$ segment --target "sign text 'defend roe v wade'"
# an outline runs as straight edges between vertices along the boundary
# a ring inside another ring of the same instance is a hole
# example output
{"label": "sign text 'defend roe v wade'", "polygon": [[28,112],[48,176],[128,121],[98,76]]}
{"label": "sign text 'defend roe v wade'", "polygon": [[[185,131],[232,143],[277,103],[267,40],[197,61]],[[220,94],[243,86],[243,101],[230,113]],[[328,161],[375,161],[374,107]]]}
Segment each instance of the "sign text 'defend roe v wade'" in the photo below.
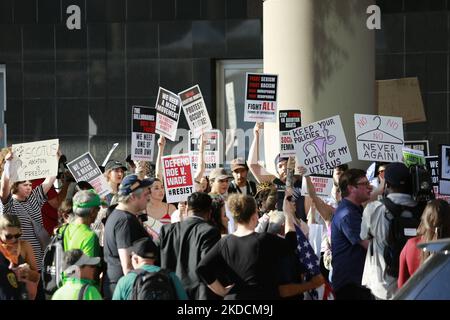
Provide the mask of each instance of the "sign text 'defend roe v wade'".
{"label": "sign text 'defend roe v wade'", "polygon": [[361,160],[383,162],[402,162],[402,150],[404,142],[403,129],[403,122],[401,117],[395,117],[375,115],[357,114],[354,115],[355,125],[355,131],[357,146],[358,159]]}
{"label": "sign text 'defend roe v wade'", "polygon": [[188,196],[194,192],[194,188],[192,174],[190,158],[189,154],[180,154],[178,155],[171,155],[163,157],[162,158],[163,169],[165,182],[165,187],[167,203],[173,203],[183,201],[187,201]]}
{"label": "sign text 'defend roe v wade'", "polygon": [[12,145],[13,159],[11,165],[17,167],[17,176],[11,176],[10,179],[11,182],[37,179],[49,177],[57,175],[58,164],[57,153],[59,145],[59,139],[53,139],[51,140],[46,140]]}
{"label": "sign text 'defend roe v wade'", "polygon": [[170,91],[160,87],[158,93],[155,109],[156,108],[157,113],[156,120],[156,133],[164,136],[170,140],[175,142],[180,113],[181,109],[181,102],[178,95]]}
{"label": "sign text 'defend roe v wade'", "polygon": [[156,114],[156,110],[152,108],[140,106],[132,106],[132,130],[131,153],[131,159],[134,160],[153,161],[155,138]]}
{"label": "sign text 'defend roe v wade'", "polygon": [[292,137],[296,153],[297,160],[301,165],[305,166],[310,174],[320,173],[326,170],[330,170],[337,166],[351,161],[352,160],[339,115],[321,120],[299,128],[290,131],[290,136]]}
{"label": "sign text 'defend roe v wade'", "polygon": [[277,98],[277,85],[278,75],[251,73],[246,73],[246,83],[245,106],[244,121],[249,122],[276,122]]}

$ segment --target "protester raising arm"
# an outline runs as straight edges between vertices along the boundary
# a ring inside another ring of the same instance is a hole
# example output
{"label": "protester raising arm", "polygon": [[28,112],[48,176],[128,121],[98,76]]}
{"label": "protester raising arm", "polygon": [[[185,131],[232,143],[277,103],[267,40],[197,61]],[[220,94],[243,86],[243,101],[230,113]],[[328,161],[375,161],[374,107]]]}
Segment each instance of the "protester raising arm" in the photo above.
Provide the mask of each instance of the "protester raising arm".
{"label": "protester raising arm", "polygon": [[316,209],[319,213],[322,218],[328,226],[331,223],[332,217],[335,210],[333,207],[325,203],[321,198],[316,195],[315,189],[309,176],[306,176],[305,179],[307,184],[307,188],[308,194],[312,201]]}
{"label": "protester raising arm", "polygon": [[9,152],[5,157],[5,163],[3,172],[1,177],[0,184],[0,196],[3,203],[7,203],[6,202],[10,194],[10,189],[11,191],[10,185],[11,165],[11,161],[13,157],[13,156],[12,152]]}
{"label": "protester raising arm", "polygon": [[201,134],[199,138],[200,140],[199,150],[198,161],[198,165],[197,170],[194,177],[195,187],[195,191],[201,191],[201,180],[204,175],[205,169],[204,153],[205,145],[205,139],[204,134]]}
{"label": "protester raising arm", "polygon": [[260,183],[267,182],[271,182],[276,177],[271,174],[263,167],[258,163],[259,149],[259,141],[261,129],[263,129],[263,123],[256,123],[254,129],[254,138],[251,145],[249,152],[247,164],[251,172],[259,184]]}
{"label": "protester raising arm", "polygon": [[161,180],[162,181],[164,181],[163,176],[163,172],[161,159],[164,153],[165,145],[166,145],[166,141],[165,137],[161,135],[159,139],[158,140],[158,151],[156,163],[155,168],[155,177]]}

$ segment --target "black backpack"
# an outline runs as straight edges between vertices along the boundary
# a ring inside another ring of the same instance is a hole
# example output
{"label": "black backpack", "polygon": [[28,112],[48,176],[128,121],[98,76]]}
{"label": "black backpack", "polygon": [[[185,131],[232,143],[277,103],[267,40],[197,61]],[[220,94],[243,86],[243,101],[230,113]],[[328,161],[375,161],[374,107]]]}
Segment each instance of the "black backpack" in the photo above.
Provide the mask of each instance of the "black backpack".
{"label": "black backpack", "polygon": [[171,279],[169,275],[169,271],[162,269],[157,272],[149,272],[142,269],[130,271],[138,274],[134,282],[132,292],[130,296],[129,295],[129,300],[177,300],[177,296]]}
{"label": "black backpack", "polygon": [[65,225],[62,230],[62,234],[59,234],[59,229],[57,230],[55,235],[52,236],[50,242],[47,246],[44,252],[43,259],[43,267],[41,273],[41,279],[43,286],[45,294],[52,295],[60,287],[62,283],[62,279],[64,251],[64,234],[68,226],[69,225]]}
{"label": "black backpack", "polygon": [[[388,244],[384,249],[383,255],[386,265],[386,273],[391,276],[397,278],[399,271],[399,258],[402,250],[408,239],[416,236],[416,230],[420,223],[420,219],[423,209],[422,205],[418,205],[414,207],[409,207],[395,204],[393,201],[388,198],[384,198],[380,201],[386,206],[385,216],[389,223],[389,227],[387,239]],[[405,217],[402,213],[410,212],[409,217]]]}

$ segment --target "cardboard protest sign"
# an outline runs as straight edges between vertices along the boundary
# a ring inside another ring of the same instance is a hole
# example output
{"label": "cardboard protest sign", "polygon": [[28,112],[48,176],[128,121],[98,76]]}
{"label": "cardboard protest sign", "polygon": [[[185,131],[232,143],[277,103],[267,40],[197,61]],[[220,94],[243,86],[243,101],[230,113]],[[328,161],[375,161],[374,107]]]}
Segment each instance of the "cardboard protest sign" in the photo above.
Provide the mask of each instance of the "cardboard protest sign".
{"label": "cardboard protest sign", "polygon": [[403,153],[403,162],[409,167],[415,165],[425,165],[425,159],[424,152],[420,150],[411,149],[409,148],[403,147],[402,151]]}
{"label": "cardboard protest sign", "polygon": [[307,168],[310,174],[321,173],[326,170],[331,170],[335,167],[351,161],[351,156],[339,116],[336,116],[318,121],[302,127],[290,131],[290,135],[293,140],[297,159],[303,166]]}
{"label": "cardboard protest sign", "polygon": [[156,118],[156,133],[160,134],[172,141],[175,141],[178,124],[181,108],[181,102],[178,95],[170,91],[160,87],[158,93],[156,104],[156,109],[157,113]]}
{"label": "cardboard protest sign", "polygon": [[112,192],[112,190],[91,154],[88,152],[82,155],[68,163],[67,162],[67,167],[72,174],[77,183],[81,181],[85,181],[91,184],[92,186],[99,195],[99,196],[103,197]]}
{"label": "cardboard protest sign", "polygon": [[[219,130],[210,130],[203,133],[205,144],[204,156],[205,168],[205,175],[208,176],[211,171],[219,166],[220,162],[220,152],[219,148],[220,144],[220,134]],[[199,157],[200,137],[196,138],[193,136],[191,131],[189,131],[189,153],[191,157],[191,164],[193,172],[197,171],[199,163]]]}
{"label": "cardboard protest sign", "polygon": [[[313,185],[315,189],[316,195],[322,198],[326,198],[330,197],[332,188],[333,186],[333,179],[331,178],[322,177],[310,176]],[[301,193],[301,195],[310,195],[307,191],[307,184],[305,178],[303,178]]]}
{"label": "cardboard protest sign", "polygon": [[442,194],[446,195],[450,195],[450,145],[440,145],[440,153],[439,158],[440,170],[439,193]]}
{"label": "cardboard protest sign", "polygon": [[279,110],[279,120],[280,142],[280,151],[281,157],[286,157],[295,156],[295,149],[292,140],[291,136],[289,135],[289,131],[297,128],[301,127],[301,112],[298,110]]}
{"label": "cardboard protest sign", "polygon": [[187,201],[188,196],[194,192],[194,188],[192,175],[190,158],[189,154],[181,154],[177,155],[173,155],[162,157],[163,168],[165,183],[165,187],[167,203],[173,203],[183,201]]}
{"label": "cardboard protest sign", "polygon": [[255,73],[246,73],[246,83],[245,106],[245,110],[244,121],[249,122],[276,122],[277,96],[277,85],[278,75]]}
{"label": "cardboard protest sign", "polygon": [[429,156],[429,141],[427,140],[417,140],[413,141],[405,141],[404,143],[404,147],[411,149],[423,151],[425,156]]}
{"label": "cardboard protest sign", "polygon": [[450,199],[450,195],[441,195],[439,191],[439,174],[440,176],[439,167],[439,157],[437,156],[427,156],[428,157],[425,157],[426,161],[426,165],[429,172],[430,172],[432,183],[433,189],[436,199],[445,199],[448,203]]}
{"label": "cardboard protest sign", "polygon": [[11,171],[14,172],[17,170],[17,175],[10,176],[10,182],[30,180],[55,176],[57,175],[58,167],[58,161],[57,154],[59,146],[59,139],[53,139],[51,140],[46,140],[12,145],[13,159],[11,165],[13,167]]}
{"label": "cardboard protest sign", "polygon": [[374,115],[354,114],[358,159],[361,160],[383,162],[401,162],[403,143],[404,143],[402,118]]}
{"label": "cardboard protest sign", "polygon": [[156,114],[156,110],[153,108],[138,106],[132,106],[132,129],[131,152],[131,159],[135,160],[152,161],[153,159],[155,140]]}
{"label": "cardboard protest sign", "polygon": [[180,98],[183,110],[188,123],[190,129],[193,133],[193,137],[198,137],[201,133],[201,132],[212,129],[212,126],[205,103],[198,85],[196,85],[178,94]]}

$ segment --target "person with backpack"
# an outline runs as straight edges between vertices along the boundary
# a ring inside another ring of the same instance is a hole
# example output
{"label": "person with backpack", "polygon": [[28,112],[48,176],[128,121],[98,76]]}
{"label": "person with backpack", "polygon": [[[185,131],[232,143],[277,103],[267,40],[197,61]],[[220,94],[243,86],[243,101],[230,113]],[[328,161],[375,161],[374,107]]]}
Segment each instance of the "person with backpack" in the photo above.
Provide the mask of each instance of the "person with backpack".
{"label": "person with backpack", "polygon": [[401,163],[391,163],[385,167],[385,196],[382,200],[369,203],[364,210],[361,226],[361,239],[370,240],[366,256],[362,280],[362,284],[371,290],[372,294],[378,299],[392,299],[397,289],[397,284],[399,257],[401,251],[407,239],[406,232],[411,237],[416,235],[416,229],[419,223],[420,216],[415,218],[417,202],[413,200],[410,173],[405,164]]}
{"label": "person with backpack", "polygon": [[188,298],[180,280],[174,273],[160,268],[155,263],[158,257],[159,249],[151,239],[146,237],[135,241],[130,249],[131,253],[131,260],[134,270],[121,278],[116,286],[112,300],[187,300]]}
{"label": "person with backpack", "polygon": [[65,252],[64,257],[64,272],[67,277],[64,285],[56,291],[52,297],[52,300],[102,300],[102,296],[96,287],[94,281],[97,271],[97,267],[101,261],[100,257],[89,257],[83,253],[83,251],[79,249],[76,249]]}

